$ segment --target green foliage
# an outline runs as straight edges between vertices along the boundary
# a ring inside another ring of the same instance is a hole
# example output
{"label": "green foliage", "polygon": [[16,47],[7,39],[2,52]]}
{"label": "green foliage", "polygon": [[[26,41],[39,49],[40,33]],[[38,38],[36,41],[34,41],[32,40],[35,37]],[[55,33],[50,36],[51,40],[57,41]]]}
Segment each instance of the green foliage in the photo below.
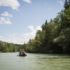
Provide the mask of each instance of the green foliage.
{"label": "green foliage", "polygon": [[9,43],[4,42],[0,41],[0,52],[17,52],[19,49],[20,45]]}
{"label": "green foliage", "polygon": [[70,8],[70,0],[65,0],[64,8],[66,9]]}

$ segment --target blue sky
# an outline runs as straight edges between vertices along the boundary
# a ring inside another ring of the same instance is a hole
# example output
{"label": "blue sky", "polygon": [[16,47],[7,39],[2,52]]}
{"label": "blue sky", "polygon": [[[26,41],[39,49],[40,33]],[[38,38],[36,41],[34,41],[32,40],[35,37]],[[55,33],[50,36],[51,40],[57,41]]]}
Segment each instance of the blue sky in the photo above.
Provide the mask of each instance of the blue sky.
{"label": "blue sky", "polygon": [[28,42],[28,40],[34,38],[37,30],[41,30],[41,25],[45,22],[46,18],[48,21],[53,18],[57,16],[55,15],[59,14],[57,13],[61,11],[61,9],[63,9],[64,0],[0,0],[0,40],[4,41],[9,42],[20,44],[22,44]]}

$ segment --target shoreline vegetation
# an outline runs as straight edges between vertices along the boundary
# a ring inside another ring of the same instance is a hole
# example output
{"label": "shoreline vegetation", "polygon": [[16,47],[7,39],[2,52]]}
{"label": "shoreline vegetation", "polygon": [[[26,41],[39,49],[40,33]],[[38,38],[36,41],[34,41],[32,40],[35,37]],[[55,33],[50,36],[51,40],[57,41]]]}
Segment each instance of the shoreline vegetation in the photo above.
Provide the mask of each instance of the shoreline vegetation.
{"label": "shoreline vegetation", "polygon": [[45,23],[41,26],[42,30],[38,30],[34,39],[29,40],[29,42],[28,43],[23,45],[25,50],[28,52],[33,53],[41,53],[56,54],[63,54],[70,55],[70,0],[65,0],[63,11],[62,9],[55,18],[50,20],[50,22],[46,22],[48,21],[46,19]]}
{"label": "shoreline vegetation", "polygon": [[65,0],[64,7],[64,9],[59,12],[57,16],[53,19],[49,20],[51,21],[49,22],[48,23],[46,19],[45,23],[41,26],[42,30],[38,30],[34,39],[29,40],[29,42],[25,44],[21,45],[20,45],[9,43],[4,42],[0,41],[0,51],[3,52],[16,52],[20,50],[21,49],[23,49],[27,52],[32,53],[42,53],[46,54],[44,53],[51,54],[55,54],[66,55],[70,55],[70,0]]}
{"label": "shoreline vegetation", "polygon": [[0,52],[4,53],[2,52],[6,53],[4,52],[18,52],[20,47],[22,46],[18,44],[9,43],[1,41],[0,42]]}

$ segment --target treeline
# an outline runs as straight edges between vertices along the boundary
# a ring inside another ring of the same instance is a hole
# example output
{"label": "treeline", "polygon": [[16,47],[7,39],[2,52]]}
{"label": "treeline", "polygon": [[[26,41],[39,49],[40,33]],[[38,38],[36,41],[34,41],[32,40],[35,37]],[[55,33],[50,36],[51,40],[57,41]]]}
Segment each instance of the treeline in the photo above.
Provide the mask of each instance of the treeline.
{"label": "treeline", "polygon": [[70,0],[65,0],[64,9],[60,12],[58,14],[55,18],[50,20],[50,22],[47,22],[47,19],[46,22],[42,25],[41,29],[42,27],[42,30],[38,30],[34,39],[29,40],[29,42],[28,43],[23,45],[24,49],[28,52],[37,53],[46,53],[61,54],[70,54]]}
{"label": "treeline", "polygon": [[0,41],[0,52],[15,52],[19,51],[19,50],[21,46],[21,45],[10,43]]}

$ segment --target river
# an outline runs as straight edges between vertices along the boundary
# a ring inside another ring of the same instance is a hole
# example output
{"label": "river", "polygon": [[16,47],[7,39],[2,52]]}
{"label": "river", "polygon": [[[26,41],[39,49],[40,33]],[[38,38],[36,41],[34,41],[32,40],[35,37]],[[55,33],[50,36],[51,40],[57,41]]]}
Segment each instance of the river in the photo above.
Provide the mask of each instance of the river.
{"label": "river", "polygon": [[19,54],[17,53],[0,53],[0,70],[70,70],[70,57],[66,56],[59,56],[55,55],[41,54],[30,54],[28,52],[26,57],[22,57],[16,56]]}

